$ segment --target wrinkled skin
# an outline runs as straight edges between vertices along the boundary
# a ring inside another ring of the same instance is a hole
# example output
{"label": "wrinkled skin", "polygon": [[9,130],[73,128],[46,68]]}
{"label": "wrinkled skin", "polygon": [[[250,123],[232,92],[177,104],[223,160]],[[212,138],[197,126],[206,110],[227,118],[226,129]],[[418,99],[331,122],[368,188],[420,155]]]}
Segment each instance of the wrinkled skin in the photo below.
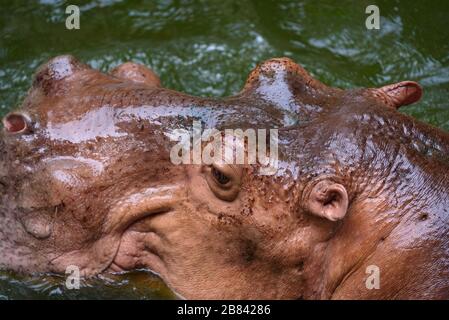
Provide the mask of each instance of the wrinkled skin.
{"label": "wrinkled skin", "polygon": [[[100,73],[68,56],[60,56],[38,69],[32,87],[21,108],[5,117],[1,139],[0,186],[2,195],[0,213],[0,266],[24,272],[65,272],[67,265],[78,265],[85,276],[145,267],[157,273],[182,298],[360,299],[449,298],[449,134],[398,112],[395,108],[418,101],[422,89],[414,82],[404,82],[377,89],[342,90],[325,86],[289,59],[272,59],[261,64],[251,73],[243,90],[235,96],[223,99],[197,98],[162,88],[158,77],[146,67],[130,63],[119,66],[109,74]],[[279,128],[279,168],[274,176],[261,176],[255,165],[175,165],[170,161],[169,152],[174,143],[166,135],[173,129],[190,128],[194,119],[202,120],[205,128]],[[377,265],[381,272],[380,289],[368,290],[365,285],[366,267]],[[226,187],[216,177],[217,170],[227,178]]]}

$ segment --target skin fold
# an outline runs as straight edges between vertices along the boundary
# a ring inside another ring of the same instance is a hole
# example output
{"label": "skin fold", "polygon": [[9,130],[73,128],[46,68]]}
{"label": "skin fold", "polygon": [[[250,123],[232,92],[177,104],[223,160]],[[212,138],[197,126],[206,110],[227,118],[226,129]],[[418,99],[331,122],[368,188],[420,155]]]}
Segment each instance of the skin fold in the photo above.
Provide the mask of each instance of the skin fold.
{"label": "skin fold", "polygon": [[[196,299],[448,299],[449,292],[449,134],[398,112],[397,108],[419,100],[423,91],[416,82],[407,81],[378,88],[343,90],[329,87],[312,78],[303,68],[287,58],[271,59],[257,66],[251,73],[242,91],[234,96],[220,99],[195,97],[163,88],[156,74],[142,65],[127,62],[106,74],[90,68],[70,56],[59,56],[40,67],[21,108],[5,116],[0,141],[0,267],[26,273],[43,272],[64,273],[68,265],[77,265],[86,278],[101,273],[146,268],[156,272],[181,298]],[[169,133],[177,129],[190,129],[194,120],[201,121],[204,128],[231,129],[279,129],[279,167],[274,175],[260,175],[257,165],[235,165],[211,164],[174,165],[170,159],[170,150],[176,142],[169,139]],[[373,265],[380,269],[380,289],[366,288],[367,267]]]}

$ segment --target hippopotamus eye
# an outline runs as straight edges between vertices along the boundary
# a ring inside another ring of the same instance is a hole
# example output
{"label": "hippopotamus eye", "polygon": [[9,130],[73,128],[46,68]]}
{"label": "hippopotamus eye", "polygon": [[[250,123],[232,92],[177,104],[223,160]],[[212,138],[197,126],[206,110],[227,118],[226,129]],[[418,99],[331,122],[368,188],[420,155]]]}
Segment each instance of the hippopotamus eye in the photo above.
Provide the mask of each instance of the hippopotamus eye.
{"label": "hippopotamus eye", "polygon": [[219,184],[226,185],[230,180],[230,178],[228,177],[223,173],[218,170],[216,169],[218,168],[213,167],[211,170],[212,174],[216,180]]}
{"label": "hippopotamus eye", "polygon": [[239,193],[241,184],[242,172],[242,168],[233,165],[223,164],[214,164],[212,165],[204,166],[202,170],[205,176],[207,182],[210,189],[215,195],[218,198],[225,201],[232,201],[236,198]]}
{"label": "hippopotamus eye", "polygon": [[31,130],[30,119],[25,115],[21,113],[14,112],[6,115],[3,119],[3,123],[4,127],[8,133],[15,133],[13,134],[21,133],[25,133],[30,131]]}

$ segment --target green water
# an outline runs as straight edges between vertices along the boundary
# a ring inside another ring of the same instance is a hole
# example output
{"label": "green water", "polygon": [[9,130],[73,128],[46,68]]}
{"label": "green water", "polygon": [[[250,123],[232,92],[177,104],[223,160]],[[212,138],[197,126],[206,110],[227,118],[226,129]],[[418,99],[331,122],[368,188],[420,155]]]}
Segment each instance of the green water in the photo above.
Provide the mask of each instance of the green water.
{"label": "green water", "polygon": [[[344,88],[366,86],[378,86],[407,79],[417,81],[423,85],[425,91],[423,100],[418,104],[403,108],[402,111],[449,131],[449,1],[377,1],[373,0],[335,1],[265,1],[225,0],[193,1],[183,0],[161,1],[121,1],[117,0],[65,1],[50,0],[32,1],[2,0],[0,4],[0,115],[18,106],[30,85],[32,75],[37,66],[55,55],[70,53],[93,66],[105,71],[123,62],[131,60],[151,66],[160,76],[166,87],[201,96],[223,96],[230,95],[240,90],[249,71],[259,62],[275,56],[287,56],[302,64],[316,77],[327,84]],[[75,292],[64,290],[61,280],[50,277],[25,279],[4,272],[0,277],[0,298],[165,298],[171,295],[150,275],[147,287],[141,286],[142,273],[129,274],[119,279],[94,279]],[[81,10],[81,29],[68,31],[65,27],[65,7],[69,4],[78,4]],[[365,26],[365,7],[371,4],[379,5],[381,16],[381,30],[367,30]]]}
{"label": "green water", "polygon": [[159,278],[149,272],[143,270],[117,275],[104,275],[88,280],[81,279],[79,289],[67,290],[66,280],[63,276],[57,275],[23,276],[4,271],[0,272],[0,300],[9,299],[175,299],[175,296]]}

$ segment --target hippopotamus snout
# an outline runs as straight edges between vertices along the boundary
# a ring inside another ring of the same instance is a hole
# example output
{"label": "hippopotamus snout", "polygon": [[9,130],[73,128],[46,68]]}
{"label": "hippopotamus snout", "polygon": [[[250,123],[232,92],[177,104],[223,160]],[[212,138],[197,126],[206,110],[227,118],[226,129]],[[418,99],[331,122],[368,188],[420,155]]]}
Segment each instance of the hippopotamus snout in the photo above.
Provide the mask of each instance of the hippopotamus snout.
{"label": "hippopotamus snout", "polygon": [[34,78],[33,87],[40,89],[46,94],[63,94],[65,91],[56,92],[59,83],[64,80],[69,81],[77,81],[85,84],[89,84],[89,76],[95,76],[97,81],[99,77],[111,77],[135,83],[142,84],[152,87],[161,87],[160,78],[150,69],[140,64],[129,62],[124,63],[116,67],[110,71],[109,75],[103,74],[87,65],[80,62],[74,57],[70,55],[62,55],[54,58],[39,67]]}

